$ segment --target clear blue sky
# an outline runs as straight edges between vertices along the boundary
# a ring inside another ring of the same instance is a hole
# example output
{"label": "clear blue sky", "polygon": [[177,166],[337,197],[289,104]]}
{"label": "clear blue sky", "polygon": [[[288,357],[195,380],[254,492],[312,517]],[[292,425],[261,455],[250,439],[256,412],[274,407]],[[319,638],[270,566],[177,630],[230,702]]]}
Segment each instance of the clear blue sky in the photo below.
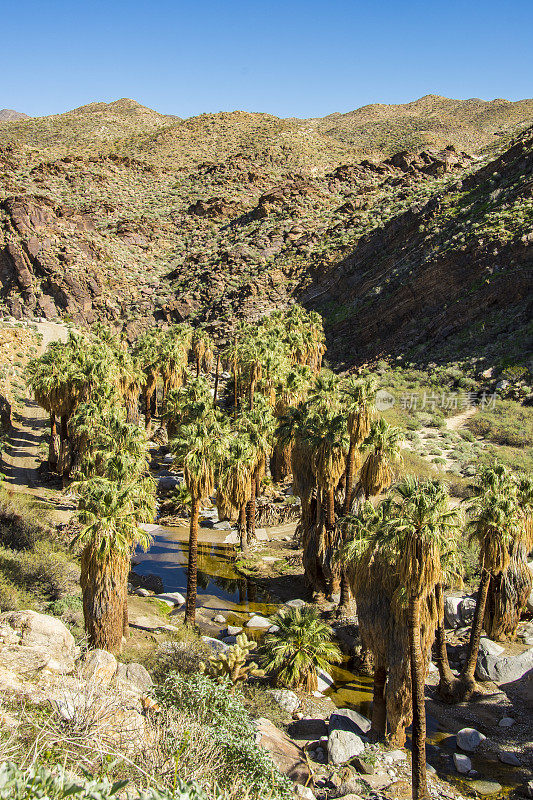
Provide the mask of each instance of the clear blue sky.
{"label": "clear blue sky", "polygon": [[0,107],[12,108],[34,115],[57,113],[91,102],[129,97],[156,110],[185,117],[204,112],[241,110],[269,112],[281,116],[322,116],[335,111],[345,112],[372,102],[393,103],[406,102],[431,93],[457,98],[518,99],[533,96],[533,0],[380,0],[306,0],[195,0],[129,0],[2,0],[1,14],[3,70],[0,86]]}

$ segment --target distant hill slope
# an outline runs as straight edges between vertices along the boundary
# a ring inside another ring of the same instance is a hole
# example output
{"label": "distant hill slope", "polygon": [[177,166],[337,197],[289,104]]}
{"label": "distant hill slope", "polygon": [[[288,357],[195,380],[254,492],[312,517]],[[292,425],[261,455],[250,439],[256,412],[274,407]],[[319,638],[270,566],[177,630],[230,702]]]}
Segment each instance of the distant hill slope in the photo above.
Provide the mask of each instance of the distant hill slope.
{"label": "distant hill slope", "polygon": [[29,115],[10,109],[0,109],[0,123],[11,122],[19,120],[30,119]]}
{"label": "distant hill slope", "polygon": [[28,123],[2,126],[0,146],[10,143],[26,149],[38,148],[43,157],[58,158],[74,152],[94,155],[111,152],[140,158],[172,168],[187,166],[203,160],[220,160],[243,152],[259,163],[313,171],[330,168],[344,161],[351,161],[367,156],[382,158],[404,149],[417,149],[429,146],[441,148],[449,144],[471,153],[494,146],[498,137],[514,135],[533,120],[533,100],[511,101],[456,100],[430,95],[410,103],[395,105],[369,105],[351,112],[313,119],[283,119],[267,114],[238,111],[206,114],[183,120],[174,116],[161,114],[126,98],[110,103],[93,103],[59,115],[31,119]]}
{"label": "distant hill slope", "polygon": [[[129,99],[87,105],[60,115],[0,125],[0,308],[15,316],[68,317],[80,325],[100,320],[125,329],[130,338],[155,321],[203,320],[222,337],[238,319],[252,319],[297,299],[319,308],[327,322],[331,356],[351,364],[392,351],[429,359],[459,352],[473,356],[487,350],[499,327],[494,314],[521,327],[530,294],[526,279],[532,218],[530,133],[519,133],[533,116],[533,101],[458,101],[430,96],[402,106],[373,106],[319,120],[279,119],[270,115],[241,112],[208,114],[185,120],[159,114]],[[421,137],[439,143],[410,148]]]}

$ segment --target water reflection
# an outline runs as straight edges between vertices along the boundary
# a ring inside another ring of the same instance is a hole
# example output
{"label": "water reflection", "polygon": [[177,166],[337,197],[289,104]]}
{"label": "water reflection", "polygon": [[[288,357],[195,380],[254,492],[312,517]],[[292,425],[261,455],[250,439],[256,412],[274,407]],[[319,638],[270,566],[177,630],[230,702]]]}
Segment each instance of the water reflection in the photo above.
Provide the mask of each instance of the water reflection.
{"label": "water reflection", "polygon": [[[211,601],[216,598],[226,604],[230,610],[252,611],[271,614],[276,613],[277,607],[266,592],[259,589],[254,581],[240,576],[235,570],[233,564],[235,553],[233,548],[222,543],[198,544],[198,605],[208,608]],[[148,552],[137,551],[135,555],[135,563],[134,571],[139,575],[155,575],[161,578],[165,591],[185,593],[187,584],[188,543],[182,540],[182,532],[169,529],[162,529],[154,537],[154,543]],[[217,607],[222,608],[220,602]]]}

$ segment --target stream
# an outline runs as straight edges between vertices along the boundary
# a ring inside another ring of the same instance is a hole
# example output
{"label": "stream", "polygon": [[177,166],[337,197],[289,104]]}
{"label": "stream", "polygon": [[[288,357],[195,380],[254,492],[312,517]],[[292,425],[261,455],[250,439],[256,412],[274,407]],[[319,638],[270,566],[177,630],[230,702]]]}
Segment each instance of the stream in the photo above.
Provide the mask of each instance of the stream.
{"label": "stream", "polygon": [[[214,614],[223,613],[229,624],[242,625],[252,612],[268,617],[275,614],[281,605],[252,581],[237,573],[233,565],[235,549],[223,543],[224,533],[200,528],[198,551],[198,607]],[[154,542],[149,551],[136,553],[134,571],[140,576],[155,575],[162,579],[164,591],[186,593],[189,528],[158,528],[153,532]],[[356,674],[343,667],[332,666],[330,671],[335,683],[327,693],[337,707],[354,709],[370,718],[373,678]],[[516,769],[472,754],[473,765],[483,778],[499,782],[504,788],[503,793],[491,797],[502,797],[522,782]],[[455,736],[444,729],[436,719],[428,715],[427,724],[428,761],[442,773],[438,755],[442,751],[451,755],[456,751]],[[467,780],[460,778],[453,769],[446,776],[460,786],[463,793],[475,796]]]}

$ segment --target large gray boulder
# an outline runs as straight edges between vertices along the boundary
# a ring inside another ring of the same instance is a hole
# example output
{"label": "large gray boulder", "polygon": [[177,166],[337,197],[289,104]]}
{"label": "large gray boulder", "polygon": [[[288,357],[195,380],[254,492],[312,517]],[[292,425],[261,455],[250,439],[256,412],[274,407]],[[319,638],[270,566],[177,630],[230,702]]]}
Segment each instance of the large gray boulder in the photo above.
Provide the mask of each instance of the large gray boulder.
{"label": "large gray boulder", "polygon": [[504,684],[513,682],[521,679],[531,670],[533,670],[533,648],[519,655],[515,656],[492,655],[484,653],[480,653],[478,660],[476,671],[476,676],[479,680],[484,681],[490,680],[498,684]]}
{"label": "large gray boulder", "polygon": [[361,738],[356,734],[351,731],[336,729],[329,733],[327,746],[329,763],[336,765],[344,764],[354,757],[361,755],[364,751],[364,744]]}
{"label": "large gray boulder", "polygon": [[463,728],[456,735],[456,741],[459,748],[466,752],[475,752],[479,746],[487,737],[475,729],[471,728]]}
{"label": "large gray boulder", "polygon": [[0,662],[2,666],[16,673],[25,674],[45,669],[51,672],[64,672],[69,673],[74,670],[74,660],[76,652],[74,638],[64,624],[56,618],[29,610],[8,612],[0,615]]}
{"label": "large gray boulder", "polygon": [[350,709],[339,709],[330,715],[329,722],[329,730],[343,730],[355,733],[359,736],[364,735],[371,729],[371,722],[365,717],[354,710]]}
{"label": "large gray boulder", "polygon": [[275,689],[273,690],[269,690],[269,693],[277,704],[284,710],[291,714],[300,706],[300,701],[297,695],[292,691],[288,689]]}

